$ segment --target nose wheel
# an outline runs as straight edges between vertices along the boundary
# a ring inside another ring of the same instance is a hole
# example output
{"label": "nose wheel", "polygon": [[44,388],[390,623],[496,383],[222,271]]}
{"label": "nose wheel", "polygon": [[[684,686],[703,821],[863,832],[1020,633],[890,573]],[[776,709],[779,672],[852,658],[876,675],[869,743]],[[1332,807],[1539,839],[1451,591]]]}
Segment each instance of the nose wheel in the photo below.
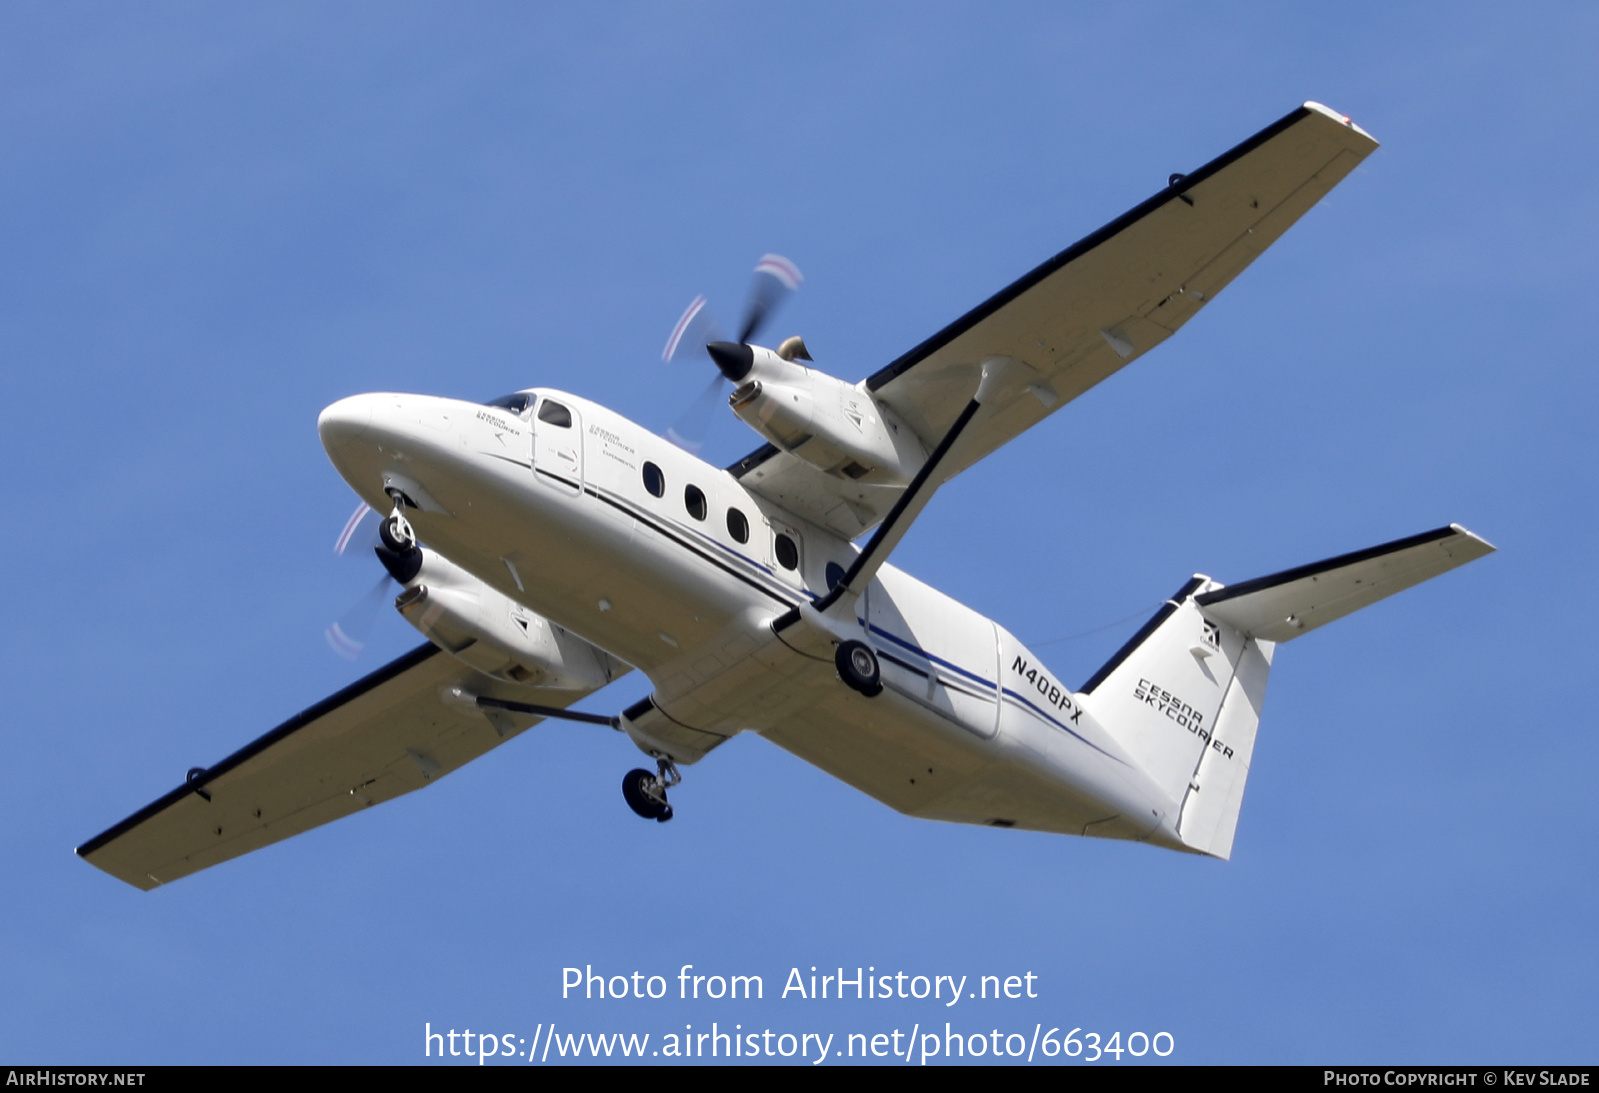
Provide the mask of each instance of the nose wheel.
{"label": "nose wheel", "polygon": [[380,543],[375,549],[375,553],[383,566],[396,581],[403,585],[415,578],[423,563],[423,552],[418,546],[415,533],[402,511],[402,502],[397,498],[392,512],[380,523],[379,534]]}
{"label": "nose wheel", "polygon": [[682,778],[674,764],[668,759],[658,758],[658,772],[653,774],[645,769],[633,769],[624,776],[622,786],[623,796],[630,808],[641,817],[664,823],[672,818],[673,810],[667,799],[667,789],[680,783]]}
{"label": "nose wheel", "polygon": [[381,542],[389,550],[397,554],[404,554],[417,545],[414,531],[402,512],[402,505],[397,501],[394,508],[382,522],[379,532]]}

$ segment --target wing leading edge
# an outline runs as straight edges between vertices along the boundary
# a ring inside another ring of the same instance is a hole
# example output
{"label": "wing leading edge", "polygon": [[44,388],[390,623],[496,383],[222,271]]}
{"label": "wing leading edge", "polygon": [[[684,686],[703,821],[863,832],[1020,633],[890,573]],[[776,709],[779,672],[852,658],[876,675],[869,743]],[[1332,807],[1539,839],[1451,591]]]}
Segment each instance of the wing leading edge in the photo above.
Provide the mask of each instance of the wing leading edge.
{"label": "wing leading edge", "polygon": [[[977,369],[986,359],[1005,358],[1019,363],[1013,381],[953,453],[941,480],[952,477],[1114,373],[1174,333],[1378,146],[1372,138],[1346,118],[1316,103],[1308,103],[1188,175],[1173,175],[1169,186],[1110,223],[1059,253],[868,378],[863,386],[933,447],[972,396]],[[894,487],[864,486],[827,475],[768,444],[727,468],[748,487],[808,519],[853,538],[881,521],[900,491]]]}
{"label": "wing leading edge", "polygon": [[468,687],[473,695],[564,709],[591,692],[555,691],[495,682],[426,643],[295,716],[208,769],[196,769],[184,784],[77,848],[79,856],[118,879],[147,890],[422,787],[478,757],[538,722],[539,718],[500,709],[464,708],[446,698],[455,687]]}

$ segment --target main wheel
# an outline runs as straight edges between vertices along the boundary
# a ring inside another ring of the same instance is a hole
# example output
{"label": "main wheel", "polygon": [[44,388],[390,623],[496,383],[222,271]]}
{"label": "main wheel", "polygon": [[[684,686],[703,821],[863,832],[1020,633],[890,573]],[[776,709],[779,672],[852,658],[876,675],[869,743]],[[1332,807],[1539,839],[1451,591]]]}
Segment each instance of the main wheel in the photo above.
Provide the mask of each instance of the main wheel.
{"label": "main wheel", "polygon": [[647,788],[657,780],[655,774],[643,769],[633,769],[625,775],[622,784],[623,795],[629,807],[638,815],[646,819],[664,820],[670,818],[670,808],[660,803],[648,794]]}
{"label": "main wheel", "polygon": [[835,663],[839,677],[846,685],[868,697],[878,695],[882,689],[879,664],[875,653],[866,645],[859,641],[850,640],[840,644],[835,655]]}

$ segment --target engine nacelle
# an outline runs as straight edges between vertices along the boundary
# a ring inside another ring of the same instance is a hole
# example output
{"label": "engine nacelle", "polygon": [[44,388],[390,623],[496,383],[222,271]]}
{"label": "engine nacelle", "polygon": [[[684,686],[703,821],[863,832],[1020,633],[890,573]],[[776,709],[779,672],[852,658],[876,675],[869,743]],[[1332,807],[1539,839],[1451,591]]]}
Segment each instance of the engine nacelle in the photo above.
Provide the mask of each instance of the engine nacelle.
{"label": "engine nacelle", "polygon": [[404,618],[435,644],[477,670],[509,682],[560,690],[597,690],[626,668],[596,647],[515,602],[432,550],[420,546],[421,563],[394,604]]}
{"label": "engine nacelle", "polygon": [[908,485],[929,454],[918,437],[860,385],[852,385],[784,358],[762,347],[751,347],[751,367],[728,401],[738,416],[774,445],[837,477],[873,484]]}

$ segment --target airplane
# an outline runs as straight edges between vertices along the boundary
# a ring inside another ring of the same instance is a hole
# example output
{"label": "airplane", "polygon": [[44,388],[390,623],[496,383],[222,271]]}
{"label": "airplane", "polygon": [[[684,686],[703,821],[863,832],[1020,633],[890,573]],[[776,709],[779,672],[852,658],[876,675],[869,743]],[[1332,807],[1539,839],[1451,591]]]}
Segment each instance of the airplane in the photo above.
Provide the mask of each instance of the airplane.
{"label": "airplane", "polygon": [[[87,862],[145,891],[427,785],[550,718],[620,731],[654,763],[624,775],[623,799],[643,819],[668,822],[681,772],[739,733],[752,731],[902,813],[921,818],[1136,842],[1229,859],[1276,646],[1495,549],[1457,524],[1233,585],[1195,574],[1082,687],[1072,690],[1006,628],[887,563],[939,486],[1166,340],[1378,146],[1348,118],[1312,101],[1287,115],[1056,255],[864,380],[850,384],[817,368],[799,337],[766,349],[755,336],[799,271],[775,255],[757,267],[757,288],[737,338],[704,337],[697,300],[668,347],[701,346],[733,388],[728,405],[765,443],[724,470],[583,396],[536,386],[488,403],[390,392],[345,397],[321,412],[318,433],[335,470],[382,519],[375,554],[401,588],[394,606],[428,641],[221,759],[76,849]],[[654,690],[614,717],[571,710],[572,705],[636,669]]]}

